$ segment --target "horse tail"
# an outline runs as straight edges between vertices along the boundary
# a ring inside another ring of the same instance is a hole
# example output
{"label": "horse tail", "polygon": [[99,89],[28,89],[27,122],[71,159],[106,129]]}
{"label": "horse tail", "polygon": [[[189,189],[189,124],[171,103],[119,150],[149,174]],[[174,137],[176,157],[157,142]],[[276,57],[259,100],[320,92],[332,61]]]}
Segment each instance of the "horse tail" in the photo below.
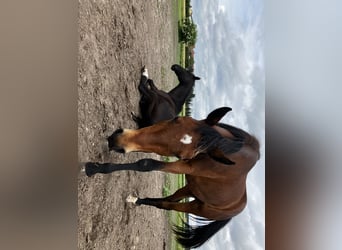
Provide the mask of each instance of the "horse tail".
{"label": "horse tail", "polygon": [[179,243],[185,248],[196,248],[202,245],[217,232],[227,224],[231,219],[230,217],[229,219],[223,220],[213,221],[206,225],[194,227],[183,221],[183,225],[181,226],[174,226],[173,230],[176,235],[176,238]]}

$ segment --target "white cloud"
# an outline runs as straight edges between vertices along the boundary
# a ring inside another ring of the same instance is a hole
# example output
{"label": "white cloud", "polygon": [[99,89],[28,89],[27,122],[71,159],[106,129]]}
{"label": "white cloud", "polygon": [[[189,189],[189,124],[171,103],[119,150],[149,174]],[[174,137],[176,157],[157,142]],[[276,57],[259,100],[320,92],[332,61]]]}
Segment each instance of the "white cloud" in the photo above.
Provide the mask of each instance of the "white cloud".
{"label": "white cloud", "polygon": [[226,10],[225,5],[219,5],[218,8],[218,12],[226,13],[225,12],[225,8]]}
{"label": "white cloud", "polygon": [[193,17],[198,29],[198,38],[195,50],[195,74],[201,77],[200,81],[196,82],[195,91],[196,96],[193,101],[193,116],[198,119],[203,119],[214,109],[223,106],[232,107],[233,111],[227,114],[222,121],[242,128],[253,134],[260,140],[262,157],[248,175],[247,184],[247,193],[248,199],[246,209],[236,217],[209,241],[199,249],[235,249],[239,250],[264,249],[265,212],[264,205],[265,201],[264,182],[265,178],[264,141],[265,132],[264,127],[265,111],[264,113],[265,95],[263,52],[263,22],[262,18],[263,4],[262,0],[198,0],[192,1],[193,11]]}

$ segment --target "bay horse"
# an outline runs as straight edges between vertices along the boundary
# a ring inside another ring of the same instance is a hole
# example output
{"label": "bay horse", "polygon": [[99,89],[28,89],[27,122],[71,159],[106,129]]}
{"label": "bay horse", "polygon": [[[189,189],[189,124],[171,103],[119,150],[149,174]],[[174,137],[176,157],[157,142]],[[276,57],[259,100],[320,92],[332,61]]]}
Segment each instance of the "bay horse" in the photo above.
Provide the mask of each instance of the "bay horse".
{"label": "bay horse", "polygon": [[[126,201],[139,205],[148,205],[163,209],[189,213],[208,219],[208,224],[195,227],[184,222],[183,226],[174,228],[178,242],[187,248],[200,246],[230,221],[232,217],[238,214],[245,208],[247,200],[246,187],[246,179],[248,173],[260,157],[258,140],[254,137],[241,129],[218,122],[231,108],[223,107],[213,111],[203,120],[196,120],[190,117],[179,117],[158,123],[152,126],[136,130],[124,129],[117,129],[108,139],[108,145],[110,149],[118,152],[125,153],[134,151],[151,152],[166,156],[176,156],[180,160],[173,162],[165,162],[152,159],[142,159],[136,162],[124,164],[87,162],[85,166],[87,177],[99,173],[107,174],[114,171],[127,170],[132,170],[144,172],[153,171],[160,171],[177,174],[185,174],[187,184],[168,197],[160,198],[141,198],[129,196]],[[183,199],[192,196],[194,200],[187,202],[179,202]]]}
{"label": "bay horse", "polygon": [[175,64],[170,68],[175,72],[180,83],[168,93],[157,88],[152,80],[148,78],[148,70],[144,67],[142,68],[142,72],[138,89],[141,96],[139,103],[140,113],[140,117],[135,115],[132,112],[132,118],[137,124],[139,128],[147,127],[161,121],[172,119],[177,116],[182,109],[182,107],[186,100],[190,95],[194,85],[195,81],[201,79],[179,65]]}

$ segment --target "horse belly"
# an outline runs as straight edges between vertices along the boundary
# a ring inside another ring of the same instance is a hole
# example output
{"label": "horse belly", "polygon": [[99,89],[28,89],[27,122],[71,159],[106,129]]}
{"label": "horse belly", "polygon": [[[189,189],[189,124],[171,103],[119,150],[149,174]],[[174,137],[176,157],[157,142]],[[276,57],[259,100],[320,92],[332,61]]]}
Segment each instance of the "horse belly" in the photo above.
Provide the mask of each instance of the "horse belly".
{"label": "horse belly", "polygon": [[214,206],[222,206],[226,204],[229,204],[241,195],[239,190],[236,190],[236,185],[229,186],[225,183],[221,182],[215,178],[215,180],[207,178],[190,176],[187,176],[188,185],[191,191],[196,198],[207,204]]}
{"label": "horse belly", "polygon": [[172,119],[176,116],[174,108],[170,106],[170,104],[166,102],[162,102],[160,103],[154,107],[153,115],[154,123],[167,120]]}

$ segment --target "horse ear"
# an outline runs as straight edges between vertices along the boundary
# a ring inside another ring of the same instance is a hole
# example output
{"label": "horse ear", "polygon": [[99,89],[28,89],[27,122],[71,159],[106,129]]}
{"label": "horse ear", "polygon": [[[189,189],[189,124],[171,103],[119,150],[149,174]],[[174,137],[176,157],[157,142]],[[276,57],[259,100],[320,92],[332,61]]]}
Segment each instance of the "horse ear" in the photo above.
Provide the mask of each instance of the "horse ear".
{"label": "horse ear", "polygon": [[213,126],[219,122],[224,115],[228,112],[232,110],[230,107],[223,107],[215,110],[210,113],[205,120],[205,123],[209,125],[209,126]]}
{"label": "horse ear", "polygon": [[195,76],[194,79],[196,80],[200,80],[202,78]]}

